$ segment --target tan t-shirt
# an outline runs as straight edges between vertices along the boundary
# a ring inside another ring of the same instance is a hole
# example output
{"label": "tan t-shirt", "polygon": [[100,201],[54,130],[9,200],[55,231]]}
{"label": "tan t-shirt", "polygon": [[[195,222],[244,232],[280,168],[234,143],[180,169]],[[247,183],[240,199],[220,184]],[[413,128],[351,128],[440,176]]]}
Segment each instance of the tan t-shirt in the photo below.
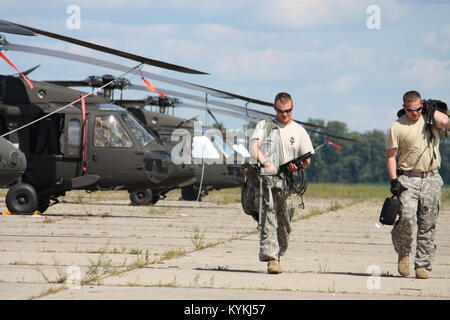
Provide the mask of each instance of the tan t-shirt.
{"label": "tan t-shirt", "polygon": [[395,122],[387,132],[386,145],[387,150],[396,148],[398,157],[398,168],[405,171],[427,172],[435,169],[439,169],[441,161],[439,150],[440,132],[437,128],[433,128],[433,133],[436,138],[430,142],[430,133],[426,126],[426,115],[422,114],[422,116],[416,121],[411,120],[404,115]]}
{"label": "tan t-shirt", "polygon": [[[314,149],[312,143],[308,134],[306,130],[296,122],[292,121],[292,122],[286,125],[281,124],[277,122],[276,123],[279,129],[279,135],[281,139],[281,157],[278,164],[280,165],[287,162],[308,152],[314,153]],[[264,124],[266,120],[264,120],[259,122],[256,126],[251,139],[259,139],[260,142],[262,142],[264,138]]]}

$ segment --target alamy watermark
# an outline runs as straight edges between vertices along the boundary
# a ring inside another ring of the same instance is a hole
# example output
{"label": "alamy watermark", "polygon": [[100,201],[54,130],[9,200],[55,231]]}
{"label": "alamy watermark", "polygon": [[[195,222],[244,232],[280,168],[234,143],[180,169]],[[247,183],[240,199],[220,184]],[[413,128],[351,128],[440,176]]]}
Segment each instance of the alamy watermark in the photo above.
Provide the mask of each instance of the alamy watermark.
{"label": "alamy watermark", "polygon": [[249,150],[250,140],[255,129],[226,129],[224,136],[219,129],[211,128],[203,131],[201,122],[195,120],[193,127],[190,131],[184,128],[178,128],[173,131],[171,135],[170,142],[174,144],[171,151],[171,162],[177,165],[186,164],[242,164],[247,160],[256,165],[256,160],[250,157]]}
{"label": "alamy watermark", "polygon": [[366,285],[369,290],[376,290],[381,289],[381,270],[379,266],[375,265],[371,265],[366,269],[367,273],[371,274],[367,280]]}
{"label": "alamy watermark", "polygon": [[366,10],[366,14],[368,14],[369,15],[366,21],[366,27],[370,30],[380,30],[381,28],[381,10],[379,6],[375,5],[369,5]]}
{"label": "alamy watermark", "polygon": [[74,30],[74,29],[78,30],[81,29],[81,10],[79,6],[77,5],[69,5],[66,10],[66,13],[70,15],[66,20],[66,27],[70,30]]}
{"label": "alamy watermark", "polygon": [[81,272],[80,267],[75,265],[72,265],[67,267],[66,271],[67,277],[65,282],[67,285],[69,289],[81,289]]}

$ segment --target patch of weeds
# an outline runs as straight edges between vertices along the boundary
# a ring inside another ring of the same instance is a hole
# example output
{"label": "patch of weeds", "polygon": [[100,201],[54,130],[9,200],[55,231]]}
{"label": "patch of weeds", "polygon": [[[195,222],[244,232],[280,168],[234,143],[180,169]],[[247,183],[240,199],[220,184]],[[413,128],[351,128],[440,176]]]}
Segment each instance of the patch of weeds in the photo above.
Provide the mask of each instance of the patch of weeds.
{"label": "patch of weeds", "polygon": [[129,252],[129,254],[139,255],[142,254],[142,249],[131,249]]}
{"label": "patch of weeds", "polygon": [[106,275],[110,275],[117,272],[118,267],[112,266],[112,260],[104,255],[102,253],[97,261],[90,260],[91,264],[82,280],[80,282],[81,285],[99,283],[102,276]]}
{"label": "patch of weeds", "polygon": [[336,201],[337,202],[333,202],[331,206],[327,209],[331,211],[336,211],[340,209],[344,208],[344,206],[340,204]]}
{"label": "patch of weeds", "polygon": [[196,227],[194,231],[194,235],[193,235],[191,240],[193,244],[195,250],[200,250],[205,248],[206,247],[205,242],[205,231],[206,229],[202,232],[199,227]]}
{"label": "patch of weeds", "polygon": [[68,277],[67,273],[63,271],[58,268],[57,271],[58,276],[57,277],[56,279],[50,279],[50,277],[45,274],[42,270],[38,269],[35,269],[40,272],[42,276],[47,283],[52,283],[61,284],[65,283]]}
{"label": "patch of weeds", "polygon": [[127,270],[142,268],[146,267],[148,265],[154,261],[151,261],[150,258],[150,254],[148,250],[146,250],[145,254],[139,253],[136,259],[131,265],[127,267]]}
{"label": "patch of weeds", "polygon": [[45,215],[44,221],[43,219],[42,223],[54,223],[57,221],[55,220],[50,218],[46,216]]}
{"label": "patch of weeds", "polygon": [[152,203],[149,207],[149,209],[148,213],[151,214],[166,214],[167,212],[167,211],[161,208],[155,207]]}
{"label": "patch of weeds", "polygon": [[160,256],[160,261],[168,260],[180,257],[185,256],[187,252],[183,249],[173,249],[166,251],[161,255]]}

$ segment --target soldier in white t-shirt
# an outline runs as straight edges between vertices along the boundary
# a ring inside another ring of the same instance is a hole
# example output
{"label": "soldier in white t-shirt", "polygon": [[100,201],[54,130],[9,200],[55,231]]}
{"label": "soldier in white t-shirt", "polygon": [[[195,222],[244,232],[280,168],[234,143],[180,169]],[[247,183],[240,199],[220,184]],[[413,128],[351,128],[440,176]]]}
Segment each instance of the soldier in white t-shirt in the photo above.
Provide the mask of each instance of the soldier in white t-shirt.
{"label": "soldier in white t-shirt", "polygon": [[[258,123],[251,138],[250,153],[261,165],[261,178],[264,184],[262,214],[259,222],[261,227],[259,260],[268,263],[268,273],[276,274],[282,272],[280,265],[280,257],[287,251],[289,236],[291,231],[290,222],[295,210],[295,193],[287,187],[285,179],[277,175],[279,165],[287,162],[308,152],[315,153],[311,141],[305,129],[292,120],[292,113],[293,105],[291,96],[287,93],[280,93],[276,96],[274,107],[276,114],[276,122],[270,119],[264,120]],[[301,169],[291,163],[287,169],[293,173]],[[310,166],[310,158],[301,163],[304,169]]]}
{"label": "soldier in white t-shirt", "polygon": [[[412,246],[414,229],[417,220],[417,244],[414,262],[416,273],[416,278],[426,279],[431,268],[431,263],[434,256],[436,247],[434,239],[440,201],[441,189],[443,182],[438,172],[441,162],[439,151],[439,139],[449,128],[449,120],[445,110],[447,107],[445,103],[435,100],[423,101],[419,93],[415,91],[408,91],[403,97],[403,109],[399,111],[399,118],[391,127],[388,132],[386,142],[386,166],[391,182],[391,191],[393,195],[398,196],[401,202],[399,217],[392,230],[392,239],[395,250],[398,254],[398,272],[405,277],[409,275],[409,256]],[[399,160],[397,165],[396,156]]]}

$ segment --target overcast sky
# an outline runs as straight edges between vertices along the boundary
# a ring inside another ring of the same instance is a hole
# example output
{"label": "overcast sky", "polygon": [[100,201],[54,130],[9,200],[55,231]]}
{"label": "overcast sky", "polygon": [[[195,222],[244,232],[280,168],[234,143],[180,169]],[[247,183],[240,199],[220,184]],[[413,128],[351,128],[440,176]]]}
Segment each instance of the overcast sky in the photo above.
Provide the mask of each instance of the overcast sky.
{"label": "overcast sky", "polygon": [[[187,75],[153,67],[144,67],[147,71],[272,102],[277,92],[286,91],[292,94],[294,102],[294,118],[301,121],[313,118],[346,122],[350,130],[362,132],[374,129],[386,130],[395,119],[396,111],[400,108],[403,93],[409,90],[418,90],[424,98],[450,100],[450,1],[352,0],[204,0],[190,1],[170,0],[46,1],[0,0],[0,19],[11,21],[149,57],[207,72],[210,75]],[[61,79],[83,79],[90,75],[101,75],[107,73],[119,76],[120,72],[39,56],[8,51],[4,53],[21,71],[41,63],[41,67],[29,76],[36,80]],[[82,48],[42,36],[28,37],[6,34],[8,42],[33,45],[97,57],[133,66],[134,62]],[[230,128],[242,127],[242,121],[215,115]],[[200,114],[201,119],[205,119],[204,113],[187,109],[179,109],[174,114],[185,117]],[[0,74],[12,74],[14,70],[0,60]],[[152,79],[148,79],[154,87],[180,89]],[[136,98],[145,93],[127,91],[124,96]],[[272,112],[271,108],[250,104],[251,108]],[[142,83],[137,75],[129,79],[138,85]],[[71,5],[79,9],[79,16],[73,11]],[[202,97],[200,92],[188,91]],[[244,105],[240,100],[233,104]]]}

